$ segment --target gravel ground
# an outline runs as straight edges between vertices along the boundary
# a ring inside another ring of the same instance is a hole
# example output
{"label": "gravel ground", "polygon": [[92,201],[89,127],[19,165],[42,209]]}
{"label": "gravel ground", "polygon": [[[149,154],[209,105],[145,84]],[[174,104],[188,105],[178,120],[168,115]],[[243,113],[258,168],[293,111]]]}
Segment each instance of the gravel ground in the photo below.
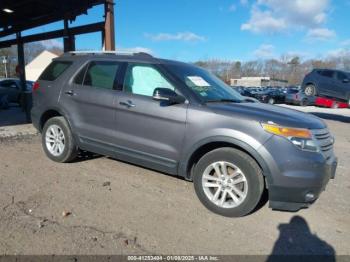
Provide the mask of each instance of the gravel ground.
{"label": "gravel ground", "polygon": [[350,255],[350,204],[350,136],[348,118],[345,114],[342,119],[326,120],[336,139],[335,151],[340,160],[336,179],[330,182],[326,190],[312,207],[295,213],[272,211],[266,205],[251,215],[238,219],[221,217],[209,212],[201,205],[194,192],[192,184],[176,177],[169,176],[104,157],[88,155],[82,156],[77,162],[70,164],[58,164],[51,161],[45,156],[41,148],[40,139],[38,135],[0,141],[0,254],[58,254],[206,254],[224,255],[229,254],[309,254]]}

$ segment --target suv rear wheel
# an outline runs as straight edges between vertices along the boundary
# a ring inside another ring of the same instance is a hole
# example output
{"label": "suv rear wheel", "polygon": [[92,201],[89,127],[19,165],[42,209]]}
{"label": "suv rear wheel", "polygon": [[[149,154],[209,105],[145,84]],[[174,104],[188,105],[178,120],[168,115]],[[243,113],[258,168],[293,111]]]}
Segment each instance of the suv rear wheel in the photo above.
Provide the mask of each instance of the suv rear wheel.
{"label": "suv rear wheel", "polygon": [[68,124],[64,117],[55,117],[50,119],[45,123],[42,134],[42,142],[43,148],[47,156],[52,160],[56,162],[65,163],[74,160],[78,152],[78,149],[76,145],[70,129]]}
{"label": "suv rear wheel", "polygon": [[317,92],[316,91],[316,87],[314,85],[310,84],[311,85],[307,85],[304,92],[307,96],[315,96]]}
{"label": "suv rear wheel", "polygon": [[300,101],[300,106],[303,106],[304,107],[308,105],[308,100],[305,98]]}
{"label": "suv rear wheel", "polygon": [[264,188],[264,182],[262,172],[255,160],[245,153],[239,150],[232,148],[221,148],[210,152],[203,156],[195,167],[194,176],[194,185],[196,193],[202,203],[211,211],[218,214],[229,217],[239,217],[247,215],[255,209],[261,198]]}

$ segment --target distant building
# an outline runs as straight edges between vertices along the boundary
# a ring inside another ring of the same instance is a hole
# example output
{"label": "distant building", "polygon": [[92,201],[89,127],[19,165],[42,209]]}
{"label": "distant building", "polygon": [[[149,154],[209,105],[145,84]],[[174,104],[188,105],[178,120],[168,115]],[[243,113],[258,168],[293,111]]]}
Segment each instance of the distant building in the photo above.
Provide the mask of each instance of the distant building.
{"label": "distant building", "polygon": [[51,62],[54,58],[58,57],[57,55],[53,53],[46,50],[45,50],[41,53],[28,64],[25,67],[26,76],[26,80],[32,81],[36,81],[44,70]]}
{"label": "distant building", "polygon": [[231,79],[230,84],[232,86],[254,87],[258,87],[275,86],[284,87],[288,85],[288,81],[284,80],[276,79],[269,77],[240,77],[242,78],[235,79]]}

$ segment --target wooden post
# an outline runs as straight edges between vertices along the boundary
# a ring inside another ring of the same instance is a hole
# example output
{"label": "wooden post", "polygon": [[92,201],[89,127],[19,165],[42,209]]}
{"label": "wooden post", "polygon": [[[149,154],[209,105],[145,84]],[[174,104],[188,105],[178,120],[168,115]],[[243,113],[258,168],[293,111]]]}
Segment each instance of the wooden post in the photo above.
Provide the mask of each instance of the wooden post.
{"label": "wooden post", "polygon": [[104,49],[107,51],[114,51],[115,49],[115,36],[114,17],[114,4],[113,0],[106,0],[105,5],[105,19],[104,38]]}
{"label": "wooden post", "polygon": [[28,101],[28,97],[29,97],[26,92],[26,84],[25,67],[24,48],[23,43],[21,37],[21,32],[17,32],[16,35],[17,43],[17,47],[18,63],[17,72],[19,76],[22,96],[22,105],[24,110],[26,114],[26,118],[27,122],[30,122],[30,106],[31,101]]}

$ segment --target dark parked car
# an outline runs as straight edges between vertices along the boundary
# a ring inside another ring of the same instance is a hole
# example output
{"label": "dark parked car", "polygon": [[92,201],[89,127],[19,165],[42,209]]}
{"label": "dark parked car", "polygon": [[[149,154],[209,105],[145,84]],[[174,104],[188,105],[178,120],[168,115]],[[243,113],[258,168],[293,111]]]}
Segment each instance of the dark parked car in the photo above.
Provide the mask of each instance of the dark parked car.
{"label": "dark parked car", "polygon": [[303,91],[295,89],[290,89],[289,91],[288,89],[285,97],[285,101],[288,105],[289,104],[304,106],[314,105],[315,103],[316,97],[314,96],[307,96]]}
{"label": "dark parked car", "polygon": [[260,101],[260,102],[264,103],[273,104],[277,104],[284,103],[285,101],[285,94],[282,92],[278,90],[266,90],[258,92],[252,94],[252,96]]}
{"label": "dark parked car", "polygon": [[313,71],[305,76],[302,86],[305,94],[309,96],[324,96],[342,100],[346,101],[350,106],[350,73],[342,71],[337,70],[321,69],[314,69]]}
{"label": "dark parked car", "polygon": [[252,103],[207,71],[190,64],[160,59],[141,53],[131,55],[70,53],[53,60],[34,85],[32,117],[34,126],[42,133],[43,150],[50,159],[57,162],[69,162],[75,158],[79,150],[89,151],[182,177],[194,183],[195,191],[201,202],[211,211],[226,216],[244,216],[253,211],[261,199],[264,189],[269,191],[270,208],[294,211],[312,204],[325,188],[330,178],[334,178],[337,162],[333,149],[334,140],[325,123],[317,117],[296,111],[260,103]]}
{"label": "dark parked car", "polygon": [[[7,103],[21,103],[21,97],[22,91],[20,85],[20,81],[19,79],[11,78],[6,78],[4,79],[0,79],[0,97],[5,100],[5,98]],[[26,90],[27,92],[31,92],[33,83],[32,81],[27,81]]]}
{"label": "dark parked car", "polygon": [[251,92],[248,90],[244,88],[245,89],[241,89],[237,91],[243,96],[249,97],[253,97],[252,92]]}

